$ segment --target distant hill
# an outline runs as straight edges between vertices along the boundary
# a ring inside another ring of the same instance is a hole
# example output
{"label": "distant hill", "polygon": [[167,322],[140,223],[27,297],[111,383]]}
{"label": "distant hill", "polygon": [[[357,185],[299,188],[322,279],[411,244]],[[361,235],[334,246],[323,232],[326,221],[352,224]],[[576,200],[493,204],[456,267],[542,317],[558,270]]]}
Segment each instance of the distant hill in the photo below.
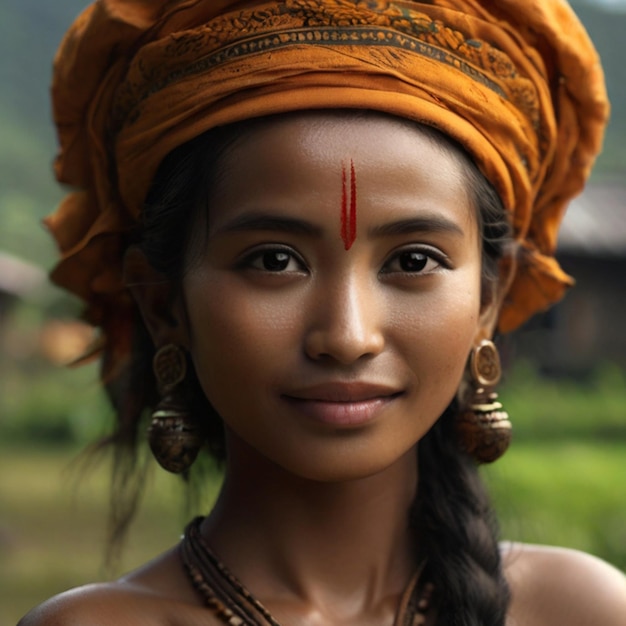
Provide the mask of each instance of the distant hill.
{"label": "distant hill", "polygon": [[54,255],[53,245],[38,227],[38,220],[53,209],[61,193],[51,174],[51,162],[55,148],[55,140],[49,113],[49,84],[53,55],[65,30],[74,17],[89,3],[85,0],[1,0],[0,5],[0,114],[1,139],[0,144],[0,248],[47,266]]}
{"label": "distant hill", "polygon": [[605,148],[598,161],[596,172],[597,177],[609,178],[626,183],[626,39],[623,35],[626,31],[626,12],[613,13],[605,9],[598,8],[586,3],[576,3],[575,8],[579,16],[587,28],[600,54],[606,75],[609,95],[612,107],[611,121],[605,142]]}
{"label": "distant hill", "polygon": [[[48,238],[37,230],[36,222],[54,208],[60,193],[52,178],[50,165],[55,149],[55,141],[50,120],[48,93],[52,57],[65,30],[74,16],[90,3],[84,0],[3,0],[0,4],[0,120],[2,131],[0,146],[0,249],[4,249],[45,265],[53,258],[53,248]],[[596,176],[623,180],[626,176],[626,40],[626,13],[614,14],[585,3],[576,3],[576,9],[589,30],[604,60],[613,107],[613,118],[604,153],[599,161]]]}

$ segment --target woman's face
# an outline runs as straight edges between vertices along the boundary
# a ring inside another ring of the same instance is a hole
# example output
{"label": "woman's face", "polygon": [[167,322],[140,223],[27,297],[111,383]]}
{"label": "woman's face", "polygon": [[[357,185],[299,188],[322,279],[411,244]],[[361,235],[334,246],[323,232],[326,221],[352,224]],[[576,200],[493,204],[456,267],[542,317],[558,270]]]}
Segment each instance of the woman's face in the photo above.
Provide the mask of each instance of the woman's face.
{"label": "woman's face", "polygon": [[480,310],[481,258],[475,211],[468,196],[463,168],[457,156],[407,123],[377,115],[353,117],[308,112],[267,123],[238,140],[226,154],[209,202],[208,243],[183,281],[186,341],[203,390],[223,419],[229,433],[281,467],[300,476],[321,481],[343,480],[375,474],[402,458],[430,428],[455,395],[472,345],[486,332]]}

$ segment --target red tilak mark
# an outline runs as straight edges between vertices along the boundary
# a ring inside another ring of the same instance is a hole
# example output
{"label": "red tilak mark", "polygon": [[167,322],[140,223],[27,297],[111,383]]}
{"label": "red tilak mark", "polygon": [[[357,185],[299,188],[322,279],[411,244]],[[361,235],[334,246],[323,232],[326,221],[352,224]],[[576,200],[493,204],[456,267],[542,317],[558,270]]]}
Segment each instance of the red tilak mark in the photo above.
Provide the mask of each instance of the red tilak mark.
{"label": "red tilak mark", "polygon": [[350,186],[348,195],[347,174],[345,163],[342,168],[342,198],[341,221],[341,235],[346,251],[350,249],[356,238],[356,222],[357,218],[356,211],[356,200],[357,196],[355,167],[351,159],[350,166]]}

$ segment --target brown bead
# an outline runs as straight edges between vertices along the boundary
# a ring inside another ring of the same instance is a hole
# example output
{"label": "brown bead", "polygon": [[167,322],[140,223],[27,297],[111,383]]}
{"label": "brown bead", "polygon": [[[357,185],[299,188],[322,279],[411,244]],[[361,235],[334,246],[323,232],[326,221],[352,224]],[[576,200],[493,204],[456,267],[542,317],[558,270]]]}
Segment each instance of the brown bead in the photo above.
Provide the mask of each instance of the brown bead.
{"label": "brown bead", "polygon": [[152,453],[163,468],[173,473],[180,473],[189,469],[195,460],[205,440],[203,432],[195,424],[191,416],[183,408],[176,405],[172,398],[168,396],[161,401],[153,414],[151,423],[148,433],[148,440]]}
{"label": "brown bead", "polygon": [[462,447],[480,463],[490,463],[501,457],[507,450],[511,441],[512,429],[507,412],[499,411],[484,413],[470,409],[459,415],[457,419],[457,431],[460,437]]}

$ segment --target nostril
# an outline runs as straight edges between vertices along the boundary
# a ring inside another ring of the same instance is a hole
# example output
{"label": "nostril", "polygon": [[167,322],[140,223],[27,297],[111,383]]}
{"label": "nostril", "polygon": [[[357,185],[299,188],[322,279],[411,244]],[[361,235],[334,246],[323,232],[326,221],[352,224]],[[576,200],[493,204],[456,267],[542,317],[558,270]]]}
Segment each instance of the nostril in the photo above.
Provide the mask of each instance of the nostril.
{"label": "nostril", "polygon": [[305,343],[305,351],[308,357],[314,360],[323,360],[332,361],[346,365],[354,363],[365,358],[372,357],[380,353],[384,346],[383,334],[372,332],[367,334],[357,333],[353,329],[349,331],[326,332],[322,330],[313,331],[308,334]]}

